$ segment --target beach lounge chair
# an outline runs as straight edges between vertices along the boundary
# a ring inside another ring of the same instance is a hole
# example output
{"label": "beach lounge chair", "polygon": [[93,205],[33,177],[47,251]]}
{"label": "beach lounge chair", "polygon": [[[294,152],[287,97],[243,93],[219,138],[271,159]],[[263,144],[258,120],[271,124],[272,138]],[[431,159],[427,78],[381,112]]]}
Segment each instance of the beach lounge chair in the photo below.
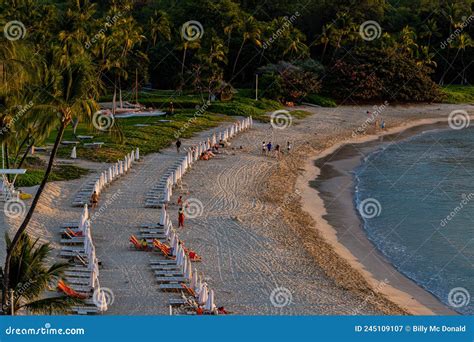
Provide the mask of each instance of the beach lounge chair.
{"label": "beach lounge chair", "polygon": [[57,289],[62,292],[71,297],[82,299],[84,299],[88,297],[84,295],[79,293],[67,285],[63,280],[59,280],[58,282]]}
{"label": "beach lounge chair", "polygon": [[135,248],[135,249],[145,251],[151,250],[151,249],[148,245],[148,243],[146,246],[141,243],[134,235],[132,235],[129,240],[131,243]]}
{"label": "beach lounge chair", "polygon": [[181,283],[182,288],[186,291],[187,294],[191,296],[196,298],[196,294],[194,290],[190,287],[185,284],[186,283]]}
{"label": "beach lounge chair", "polygon": [[169,248],[166,248],[166,246],[155,239],[153,242],[153,246],[162,252],[162,253],[166,258],[171,259],[175,259],[175,256],[172,255]]}

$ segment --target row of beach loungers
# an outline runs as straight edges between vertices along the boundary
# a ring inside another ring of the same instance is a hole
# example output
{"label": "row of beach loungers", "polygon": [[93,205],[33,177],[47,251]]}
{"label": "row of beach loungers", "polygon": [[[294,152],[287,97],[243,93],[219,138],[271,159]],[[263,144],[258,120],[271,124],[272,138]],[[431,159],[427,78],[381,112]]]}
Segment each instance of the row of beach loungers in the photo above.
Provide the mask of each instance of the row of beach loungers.
{"label": "row of beach loungers", "polygon": [[150,225],[144,224],[139,227],[138,237],[133,235],[129,238],[134,249],[158,253],[161,257],[152,259],[149,264],[161,291],[179,292],[179,297],[169,298],[170,314],[176,313],[181,314],[229,314],[223,307],[216,307],[214,292],[203,279],[203,275],[198,273],[197,269],[192,267],[192,262],[201,261],[201,257],[194,251],[186,247],[173,227],[166,208],[172,194],[173,186],[177,185],[185,173],[199,158],[202,152],[206,151],[214,145],[222,142],[226,143],[238,133],[252,127],[253,123],[252,118],[250,117],[237,122],[222,132],[215,133],[205,141],[202,141],[187,151],[186,155],[175,163],[163,176],[161,180],[148,194],[146,201],[146,207],[162,207],[159,224]]}
{"label": "row of beach loungers", "polygon": [[91,195],[95,191],[99,194],[110,184],[120,176],[124,175],[131,167],[133,162],[139,161],[139,149],[137,148],[125,156],[124,160],[120,160],[98,176],[94,181],[80,191],[76,197],[74,205],[79,205],[78,199],[83,197],[83,209],[80,217],[78,221],[63,223],[60,230],[61,238],[60,242],[62,246],[60,253],[60,257],[68,259],[71,265],[65,273],[63,278],[58,283],[57,290],[67,295],[82,300],[81,304],[73,307],[71,310],[77,314],[93,314],[102,313],[108,310],[107,299],[107,293],[100,287],[99,278],[99,261],[96,256],[95,248],[91,234],[91,224],[88,207],[88,202]]}
{"label": "row of beach loungers", "polygon": [[236,135],[236,134],[252,127],[253,123],[252,117],[249,117],[235,123],[221,132],[215,133],[205,141],[201,141],[190,149],[186,151],[186,154],[167,170],[158,183],[157,183],[147,192],[145,200],[145,207],[150,208],[161,208],[162,205],[169,201],[172,195],[172,187],[178,183],[182,177],[192,164],[198,160],[201,154],[220,142],[225,143]]}
{"label": "row of beach loungers", "polygon": [[161,257],[155,257],[150,260],[150,267],[160,290],[180,293],[179,297],[171,298],[169,302],[171,314],[173,312],[172,308],[178,306],[182,313],[196,314],[194,313],[213,314],[225,313],[217,308],[214,297],[214,292],[203,279],[203,275],[198,273],[197,269],[192,267],[192,263],[201,261],[201,257],[194,251],[186,247],[174,228],[164,205],[161,210],[160,220],[159,224],[149,225],[144,224],[140,226],[137,236],[133,235],[130,238],[131,246],[137,250],[151,252]]}
{"label": "row of beach loungers", "polygon": [[127,173],[132,166],[134,162],[138,161],[140,157],[138,148],[135,149],[125,156],[124,160],[120,160],[106,170],[102,172],[96,177],[91,180],[82,186],[80,190],[76,195],[73,201],[72,205],[78,207],[82,206],[89,203],[92,194],[95,190],[99,194],[105,186],[109,184],[115,180],[119,177]]}
{"label": "row of beach loungers", "polygon": [[88,207],[85,203],[80,219],[76,222],[67,223],[63,224],[60,230],[62,247],[60,253],[60,257],[68,259],[71,265],[65,273],[63,279],[59,280],[57,290],[69,296],[82,300],[83,304],[72,307],[72,311],[77,314],[94,314],[101,313],[107,310],[107,301],[105,292],[101,289],[99,281],[99,262],[96,256],[95,249],[91,235],[91,224],[89,218]]}

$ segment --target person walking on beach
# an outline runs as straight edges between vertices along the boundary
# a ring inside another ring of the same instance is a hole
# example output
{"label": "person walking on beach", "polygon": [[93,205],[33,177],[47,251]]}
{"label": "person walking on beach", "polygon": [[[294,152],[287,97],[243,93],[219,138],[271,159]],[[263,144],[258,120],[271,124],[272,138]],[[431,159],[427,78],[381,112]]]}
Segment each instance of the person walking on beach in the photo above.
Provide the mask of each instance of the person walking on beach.
{"label": "person walking on beach", "polygon": [[289,154],[292,148],[292,146],[290,142],[291,141],[287,141],[287,153]]}
{"label": "person walking on beach", "polygon": [[385,122],[383,118],[381,118],[380,126],[382,130],[385,130]]}
{"label": "person walking on beach", "polygon": [[262,143],[262,154],[264,155],[266,152],[266,144],[264,140]]}
{"label": "person walking on beach", "polygon": [[280,145],[278,143],[275,147],[275,154],[277,159],[280,159],[280,153],[281,153],[280,149]]}
{"label": "person walking on beach", "polygon": [[184,228],[184,217],[185,219],[184,211],[183,207],[180,207],[178,211],[178,228]]}
{"label": "person walking on beach", "polygon": [[180,148],[182,143],[181,142],[179,139],[179,137],[176,142],[177,153],[179,154],[180,152]]}
{"label": "person walking on beach", "polygon": [[272,149],[272,143],[270,142],[266,145],[267,149],[267,152],[270,153]]}
{"label": "person walking on beach", "polygon": [[95,209],[97,205],[99,198],[99,196],[95,190],[91,196],[91,200],[90,198],[91,204],[91,209]]}

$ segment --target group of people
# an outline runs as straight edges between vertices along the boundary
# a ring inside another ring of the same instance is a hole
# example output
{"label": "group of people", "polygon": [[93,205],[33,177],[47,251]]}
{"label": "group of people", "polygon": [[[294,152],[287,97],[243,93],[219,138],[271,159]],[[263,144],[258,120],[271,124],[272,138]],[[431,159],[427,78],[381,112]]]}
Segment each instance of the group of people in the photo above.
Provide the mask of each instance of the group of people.
{"label": "group of people", "polygon": [[[278,160],[283,152],[280,145],[278,144],[277,143],[274,147],[271,142],[270,140],[267,144],[264,140],[262,143],[262,154],[265,155],[271,155],[273,152]],[[290,153],[292,149],[292,145],[290,141],[287,141],[286,148],[286,150],[288,154]]]}
{"label": "group of people", "polygon": [[370,111],[367,111],[367,114],[369,118],[369,120],[373,120],[374,124],[374,129],[377,129],[378,127],[382,130],[385,130],[385,122],[383,118],[381,116],[380,119],[379,119],[373,115]]}

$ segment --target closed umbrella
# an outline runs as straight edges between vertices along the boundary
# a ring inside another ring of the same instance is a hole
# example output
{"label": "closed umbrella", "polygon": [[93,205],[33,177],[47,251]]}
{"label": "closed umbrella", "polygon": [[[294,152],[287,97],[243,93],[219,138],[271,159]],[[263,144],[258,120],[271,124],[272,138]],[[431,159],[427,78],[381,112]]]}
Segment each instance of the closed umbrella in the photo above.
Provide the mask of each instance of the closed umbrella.
{"label": "closed umbrella", "polygon": [[167,218],[167,214],[165,206],[163,205],[161,209],[160,219],[159,224],[162,226],[164,226],[167,221],[166,218]]}
{"label": "closed umbrella", "polygon": [[215,306],[214,299],[214,292],[211,288],[208,293],[208,297],[205,304],[204,308],[207,310],[211,311],[214,310]]}
{"label": "closed umbrella", "polygon": [[77,158],[76,147],[75,145],[72,150],[70,158],[72,159],[76,159]]}

